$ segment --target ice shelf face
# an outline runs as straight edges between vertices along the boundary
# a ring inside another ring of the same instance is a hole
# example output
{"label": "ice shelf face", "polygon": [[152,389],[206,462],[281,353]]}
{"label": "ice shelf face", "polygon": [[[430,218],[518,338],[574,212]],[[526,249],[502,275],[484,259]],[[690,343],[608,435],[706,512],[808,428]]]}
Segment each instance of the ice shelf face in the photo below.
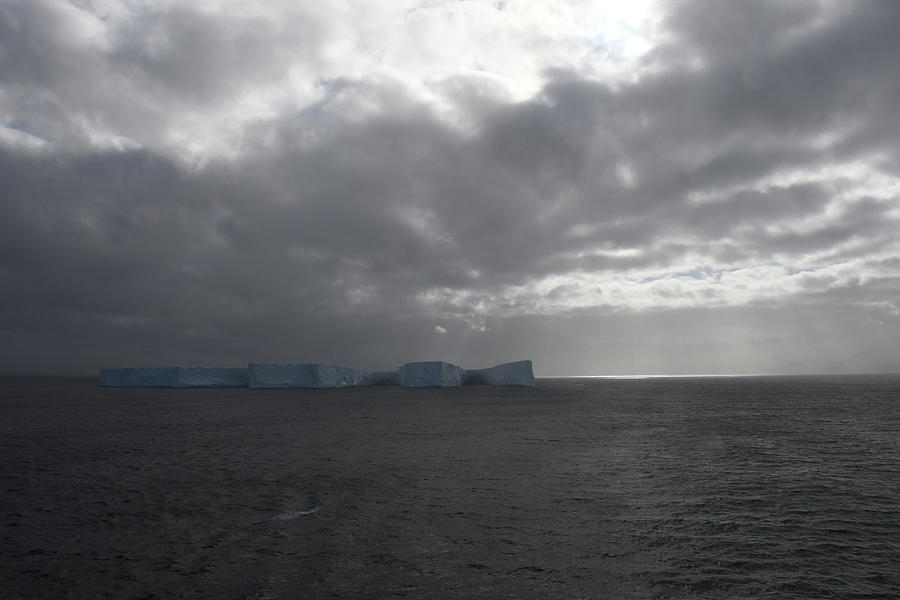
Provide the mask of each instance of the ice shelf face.
{"label": "ice shelf face", "polygon": [[298,364],[273,364],[249,363],[249,388],[334,388],[364,385],[361,371],[348,367],[334,365],[310,363]]}
{"label": "ice shelf face", "polygon": [[248,368],[195,367],[177,367],[177,387],[248,387]]}
{"label": "ice shelf face", "polygon": [[489,368],[474,370],[466,370],[465,385],[482,384],[506,386],[528,386],[533,387],[535,384],[532,363],[529,359],[515,362],[506,363]]}
{"label": "ice shelf face", "polygon": [[248,387],[248,370],[243,368],[195,367],[155,367],[151,368],[134,368],[100,369],[100,385],[111,387],[170,387],[174,388],[193,387]]}
{"label": "ice shelf face", "polygon": [[461,386],[465,378],[465,371],[461,368],[450,363],[438,361],[406,363],[399,368],[400,384],[405,387],[448,387]]}

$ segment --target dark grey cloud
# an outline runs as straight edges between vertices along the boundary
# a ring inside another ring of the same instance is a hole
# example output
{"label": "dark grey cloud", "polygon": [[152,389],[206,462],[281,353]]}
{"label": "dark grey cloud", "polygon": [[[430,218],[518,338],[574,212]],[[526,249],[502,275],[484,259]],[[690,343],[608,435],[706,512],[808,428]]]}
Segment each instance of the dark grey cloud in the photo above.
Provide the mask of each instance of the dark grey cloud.
{"label": "dark grey cloud", "polygon": [[[898,267],[900,74],[898,70],[900,10],[895,3],[711,2],[667,4],[664,41],[642,59],[646,72],[633,81],[606,81],[569,68],[549,69],[539,93],[517,100],[494,94],[479,74],[463,73],[428,82],[444,104],[435,104],[409,81],[357,69],[340,77],[321,77],[338,34],[320,18],[297,11],[279,18],[167,7],[129,14],[104,29],[78,12],[38,1],[0,4],[0,252],[0,371],[90,371],[100,366],[193,362],[239,364],[252,360],[323,360],[381,369],[412,359],[441,358],[472,366],[533,357],[539,374],[686,372],[809,372],[895,370],[900,356],[900,271]],[[239,119],[231,101],[288,84],[292,73],[311,78],[316,99],[280,100],[250,119]],[[205,149],[192,159],[191,136]]]}

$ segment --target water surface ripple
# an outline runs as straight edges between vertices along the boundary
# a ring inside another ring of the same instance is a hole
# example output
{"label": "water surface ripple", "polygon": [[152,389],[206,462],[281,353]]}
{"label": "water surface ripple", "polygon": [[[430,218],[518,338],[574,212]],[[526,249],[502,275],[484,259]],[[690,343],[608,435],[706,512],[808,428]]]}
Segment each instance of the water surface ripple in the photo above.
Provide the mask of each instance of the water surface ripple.
{"label": "water surface ripple", "polygon": [[611,598],[899,598],[900,587],[900,376],[614,380],[544,379],[534,389],[478,387],[438,390],[363,388],[340,390],[129,390],[97,388],[95,380],[0,380],[0,548],[0,598]]}

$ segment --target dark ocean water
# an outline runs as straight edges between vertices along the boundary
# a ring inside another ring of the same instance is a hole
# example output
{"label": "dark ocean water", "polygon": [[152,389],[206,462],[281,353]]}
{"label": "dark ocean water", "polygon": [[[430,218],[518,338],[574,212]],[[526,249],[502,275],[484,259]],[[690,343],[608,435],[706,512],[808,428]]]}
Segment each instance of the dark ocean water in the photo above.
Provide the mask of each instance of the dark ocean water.
{"label": "dark ocean water", "polygon": [[47,598],[653,598],[900,598],[900,376],[611,380],[541,379],[535,389],[481,387],[429,390],[384,387],[337,390],[165,390],[104,389],[87,380],[0,380],[0,600]]}

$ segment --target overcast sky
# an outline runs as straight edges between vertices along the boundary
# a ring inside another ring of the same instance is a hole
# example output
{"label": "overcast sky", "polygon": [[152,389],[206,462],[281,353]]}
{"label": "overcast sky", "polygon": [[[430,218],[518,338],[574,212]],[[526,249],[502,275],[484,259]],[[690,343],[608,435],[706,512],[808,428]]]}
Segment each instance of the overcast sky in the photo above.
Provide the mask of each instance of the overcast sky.
{"label": "overcast sky", "polygon": [[357,0],[236,2],[213,0],[0,0],[0,372],[93,372],[100,367],[188,364],[241,365],[249,361],[322,362],[386,369],[411,360],[449,360],[469,369],[531,358],[537,375],[900,372],[900,1],[810,1]]}

